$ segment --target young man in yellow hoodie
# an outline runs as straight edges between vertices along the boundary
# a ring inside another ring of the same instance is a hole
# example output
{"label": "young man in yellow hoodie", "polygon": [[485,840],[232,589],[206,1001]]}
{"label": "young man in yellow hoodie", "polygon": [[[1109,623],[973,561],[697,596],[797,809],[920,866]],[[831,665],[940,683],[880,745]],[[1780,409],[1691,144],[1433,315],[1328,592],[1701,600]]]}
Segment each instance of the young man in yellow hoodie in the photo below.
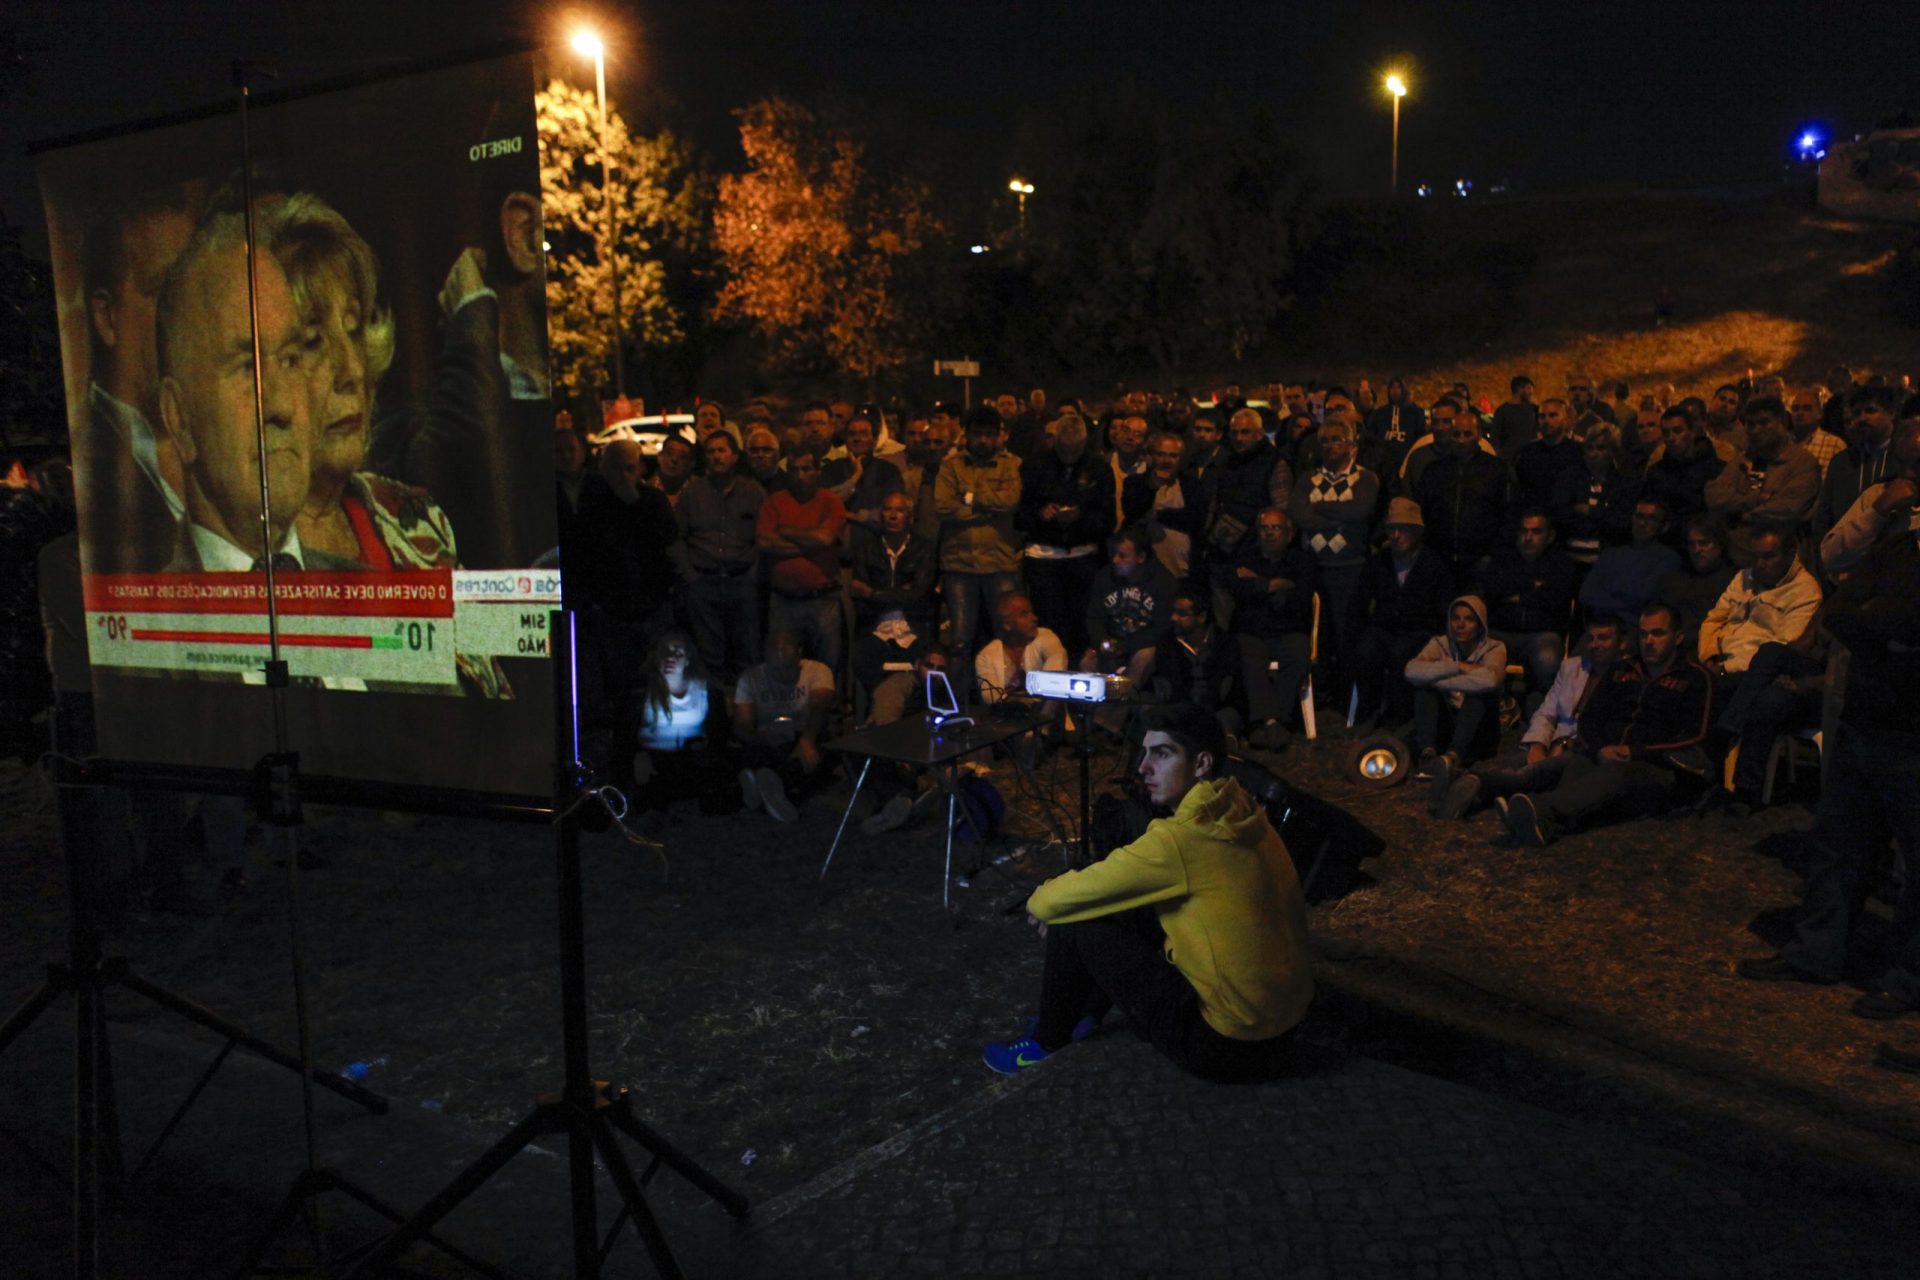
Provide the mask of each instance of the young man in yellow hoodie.
{"label": "young man in yellow hoodie", "polygon": [[990,1068],[1009,1075],[1044,1060],[1076,1038],[1076,1024],[1117,1004],[1136,1033],[1195,1076],[1224,1083],[1270,1079],[1287,1069],[1292,1036],[1312,997],[1305,902],[1292,862],[1280,837],[1241,786],[1222,772],[1228,755],[1225,734],[1214,714],[1189,703],[1158,708],[1149,720],[1138,772],[1153,805],[1162,812],[1141,837],[1089,867],[1051,879],[1026,904],[1046,943],[1039,1016],[1020,1040],[988,1043],[982,1056]]}

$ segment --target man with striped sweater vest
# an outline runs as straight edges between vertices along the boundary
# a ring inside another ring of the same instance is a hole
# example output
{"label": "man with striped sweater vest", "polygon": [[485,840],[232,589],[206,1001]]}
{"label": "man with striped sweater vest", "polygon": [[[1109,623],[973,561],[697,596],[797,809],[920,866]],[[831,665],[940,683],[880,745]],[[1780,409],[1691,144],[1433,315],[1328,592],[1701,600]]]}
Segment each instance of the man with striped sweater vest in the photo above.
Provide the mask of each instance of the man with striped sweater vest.
{"label": "man with striped sweater vest", "polygon": [[1331,675],[1325,686],[1337,697],[1346,689],[1355,600],[1368,555],[1370,531],[1381,496],[1380,478],[1357,463],[1357,441],[1351,423],[1329,421],[1317,434],[1321,464],[1295,482],[1288,509],[1301,546],[1316,557],[1317,585],[1322,601],[1320,644],[1323,665]]}

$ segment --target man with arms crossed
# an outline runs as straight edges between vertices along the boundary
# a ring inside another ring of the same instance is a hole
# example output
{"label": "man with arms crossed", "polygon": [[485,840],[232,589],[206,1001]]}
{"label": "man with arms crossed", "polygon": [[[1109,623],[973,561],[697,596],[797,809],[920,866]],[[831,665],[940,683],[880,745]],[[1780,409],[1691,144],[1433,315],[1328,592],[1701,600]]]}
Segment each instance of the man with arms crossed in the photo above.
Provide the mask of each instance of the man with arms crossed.
{"label": "man with arms crossed", "polygon": [[1118,1004],[1136,1033],[1195,1076],[1224,1083],[1271,1079],[1289,1065],[1292,1034],[1312,999],[1305,902],[1292,862],[1279,836],[1241,786],[1221,772],[1228,755],[1224,731],[1211,712],[1180,703],[1151,712],[1138,771],[1159,817],[1134,841],[1094,864],[1047,881],[1028,900],[1029,917],[1046,938],[1039,1018],[1021,1039],[987,1044],[982,1058],[992,1070],[1010,1074],[1036,1064],[1071,1043],[1077,1022]]}

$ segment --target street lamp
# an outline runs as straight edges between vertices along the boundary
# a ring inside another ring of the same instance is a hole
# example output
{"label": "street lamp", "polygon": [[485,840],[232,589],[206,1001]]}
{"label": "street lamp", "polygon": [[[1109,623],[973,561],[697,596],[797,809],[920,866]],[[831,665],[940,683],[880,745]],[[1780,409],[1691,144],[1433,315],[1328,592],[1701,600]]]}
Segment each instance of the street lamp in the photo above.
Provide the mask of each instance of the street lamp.
{"label": "street lamp", "polygon": [[1397,196],[1398,143],[1400,106],[1400,100],[1407,94],[1407,84],[1399,72],[1391,72],[1385,78],[1384,87],[1392,97],[1392,148],[1390,178],[1390,195]]}
{"label": "street lamp", "polygon": [[1035,189],[1033,185],[1024,181],[1016,175],[1009,183],[1009,190],[1016,194],[1018,205],[1018,224],[1020,237],[1025,238],[1025,209],[1027,196],[1033,193]]}
{"label": "street lamp", "polygon": [[611,279],[614,346],[613,359],[617,397],[625,399],[625,392],[620,283],[615,232],[614,202],[612,184],[613,160],[609,142],[605,78],[605,46],[597,33],[584,29],[572,36],[571,44],[576,53],[594,60],[599,121],[599,140],[603,169],[602,181],[603,189],[604,221],[602,250],[609,267]]}

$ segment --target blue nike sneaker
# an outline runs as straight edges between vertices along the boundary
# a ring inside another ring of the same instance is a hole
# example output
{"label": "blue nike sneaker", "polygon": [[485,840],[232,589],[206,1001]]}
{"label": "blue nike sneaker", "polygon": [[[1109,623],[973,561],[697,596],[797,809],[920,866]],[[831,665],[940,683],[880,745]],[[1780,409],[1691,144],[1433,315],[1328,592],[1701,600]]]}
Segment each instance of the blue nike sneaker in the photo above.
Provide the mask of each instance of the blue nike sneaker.
{"label": "blue nike sneaker", "polygon": [[1029,1036],[1010,1042],[991,1041],[985,1046],[982,1057],[985,1064],[996,1073],[1012,1075],[1023,1069],[1037,1065],[1052,1055],[1035,1040]]}

